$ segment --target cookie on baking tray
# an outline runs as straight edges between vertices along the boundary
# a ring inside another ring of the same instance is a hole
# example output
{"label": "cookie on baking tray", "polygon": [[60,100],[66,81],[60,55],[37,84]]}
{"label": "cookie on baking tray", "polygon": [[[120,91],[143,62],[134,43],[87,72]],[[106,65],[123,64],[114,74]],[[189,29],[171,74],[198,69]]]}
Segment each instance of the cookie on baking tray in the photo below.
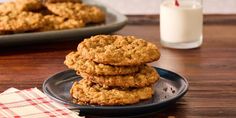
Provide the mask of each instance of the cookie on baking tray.
{"label": "cookie on baking tray", "polygon": [[77,49],[79,53],[83,58],[94,61],[98,63],[114,65],[119,66],[124,66],[141,65],[150,62],[158,60],[160,56],[160,53],[157,47],[153,44],[142,39],[131,36],[110,35],[99,35],[86,39],[82,42],[79,44]]}
{"label": "cookie on baking tray", "polygon": [[81,0],[44,0],[45,3],[53,3],[66,2],[79,3],[81,3]]}
{"label": "cookie on baking tray", "polygon": [[10,12],[4,15],[0,14],[0,31],[3,32],[15,32],[15,33],[19,32],[23,32],[35,30],[40,28],[43,27],[43,26],[45,22],[42,15],[38,13],[36,13],[21,11],[23,12]]}
{"label": "cookie on baking tray", "polygon": [[139,71],[139,66],[114,66],[110,65],[102,64],[97,63],[90,60],[83,59],[79,54],[78,52],[72,52],[67,55],[65,60],[64,62],[67,67],[83,73],[87,73],[91,75],[121,75],[134,73],[138,71]]}
{"label": "cookie on baking tray", "polygon": [[[105,13],[99,8],[95,6],[83,4],[81,0],[11,0],[13,1],[8,1],[0,4],[0,27],[1,25],[0,31],[0,35],[17,33],[30,32],[44,31],[57,30],[72,29],[85,27],[89,23],[102,23],[105,19]],[[40,16],[40,21],[39,19],[37,16]],[[21,17],[25,15],[25,18]]]}
{"label": "cookie on baking tray", "polygon": [[81,20],[68,19],[63,17],[52,15],[47,15],[43,17],[45,18],[44,19],[46,23],[45,22],[45,26],[40,29],[40,31],[44,31],[57,30],[69,29],[76,28],[80,28],[85,26],[85,23]]}
{"label": "cookie on baking tray", "polygon": [[72,87],[70,91],[70,93],[75,100],[76,103],[81,104],[88,104],[107,105],[120,105],[133,104],[139,102],[139,101],[151,98],[153,94],[153,90],[152,87],[134,88],[112,88],[98,85],[86,80],[87,79],[83,79],[78,82],[75,82]]}
{"label": "cookie on baking tray", "polygon": [[56,14],[63,17],[75,19],[82,20],[86,23],[100,23],[105,21],[105,13],[99,8],[94,6],[82,4],[81,3],[63,2],[62,3],[58,2],[56,3],[46,3],[45,5],[49,10],[55,14]]}
{"label": "cookie on baking tray", "polygon": [[106,76],[102,75],[98,76],[85,73],[81,72],[80,73],[83,79],[86,79],[94,83],[98,84],[102,86],[106,86],[121,87],[127,87],[125,88],[134,87],[139,88],[147,86],[151,86],[152,85],[156,82],[158,81],[159,77],[158,72],[157,74],[155,70],[153,67],[147,66],[142,66],[139,72],[138,72],[131,74],[124,75]]}
{"label": "cookie on baking tray", "polygon": [[18,10],[23,11],[36,11],[42,8],[43,5],[42,4],[40,0],[16,0],[14,1],[16,5]]}
{"label": "cookie on baking tray", "polygon": [[10,12],[15,12],[30,11],[34,11],[40,9],[42,6],[41,2],[38,0],[14,0],[16,1],[5,2],[0,4],[0,14],[6,14]]}
{"label": "cookie on baking tray", "polygon": [[[12,12],[13,10],[14,12],[18,12],[18,10],[16,10],[16,7],[17,7],[16,4],[14,2],[5,2],[0,4],[0,15],[5,15],[5,14],[8,14],[9,12]],[[14,11],[15,10],[15,11]]]}

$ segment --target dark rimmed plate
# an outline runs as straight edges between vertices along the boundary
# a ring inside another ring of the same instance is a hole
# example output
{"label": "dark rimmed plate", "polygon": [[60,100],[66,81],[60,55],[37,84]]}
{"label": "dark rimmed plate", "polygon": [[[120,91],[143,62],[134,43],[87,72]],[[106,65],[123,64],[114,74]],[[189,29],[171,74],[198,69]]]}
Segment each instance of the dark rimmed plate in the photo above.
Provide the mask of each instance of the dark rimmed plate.
{"label": "dark rimmed plate", "polygon": [[69,93],[69,91],[74,81],[79,80],[82,78],[78,76],[77,76],[75,72],[76,71],[70,70],[64,71],[57,74],[44,81],[43,85],[43,89],[44,93],[48,95],[50,97],[58,102],[66,104],[68,104],[70,108],[74,110],[79,109],[81,113],[81,114],[90,115],[113,116],[125,116],[140,115],[154,112],[162,110],[164,107],[170,104],[175,102],[180,98],[186,93],[188,88],[188,84],[187,80],[183,77],[173,72],[163,69],[155,67],[156,71],[160,74],[161,78],[158,82],[154,85],[155,91],[153,98],[149,100],[143,101],[137,104],[121,106],[107,106],[87,105],[83,106],[72,103],[72,99]]}
{"label": "dark rimmed plate", "polygon": [[34,44],[45,42],[65,41],[72,40],[81,40],[85,37],[86,37],[98,34],[106,34],[111,33],[120,29],[125,26],[127,21],[127,17],[121,14],[115,10],[98,2],[96,1],[98,0],[84,0],[84,3],[95,5],[99,7],[100,7],[106,11],[106,21],[104,24],[87,26],[83,28],[72,29],[52,31],[42,32],[23,33],[15,34],[4,35],[0,35],[0,47],[5,47],[17,45]]}

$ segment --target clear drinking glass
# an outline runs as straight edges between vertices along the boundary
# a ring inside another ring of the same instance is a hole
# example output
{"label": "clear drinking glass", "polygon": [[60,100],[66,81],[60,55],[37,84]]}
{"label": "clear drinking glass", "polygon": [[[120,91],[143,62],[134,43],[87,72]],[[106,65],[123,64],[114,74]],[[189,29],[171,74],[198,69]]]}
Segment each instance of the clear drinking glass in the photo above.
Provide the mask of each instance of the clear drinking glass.
{"label": "clear drinking glass", "polygon": [[172,48],[183,49],[188,49],[195,48],[201,46],[203,39],[202,33],[203,31],[203,17],[202,0],[163,0],[160,6],[160,30],[161,44],[166,47]]}

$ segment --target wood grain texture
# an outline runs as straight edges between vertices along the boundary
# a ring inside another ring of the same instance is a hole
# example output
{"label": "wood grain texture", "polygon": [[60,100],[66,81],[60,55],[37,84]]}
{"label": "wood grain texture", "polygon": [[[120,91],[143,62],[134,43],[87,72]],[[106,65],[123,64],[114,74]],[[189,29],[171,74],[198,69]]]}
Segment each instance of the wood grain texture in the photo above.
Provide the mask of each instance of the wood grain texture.
{"label": "wood grain texture", "polygon": [[[161,48],[161,58],[159,61],[152,63],[152,65],[171,70],[181,74],[187,77],[190,84],[189,92],[175,104],[159,113],[155,113],[144,117],[152,118],[156,117],[161,118],[173,117],[180,118],[236,118],[236,27],[232,25],[216,24],[204,25],[204,43],[200,48],[189,50],[177,50],[161,47],[159,43],[159,26],[154,24],[150,25],[129,25],[114,34],[133,35],[143,38],[154,43]],[[64,59],[66,54],[73,50],[75,50],[79,41],[49,44],[45,45],[45,44],[21,47],[17,47],[14,49],[0,49],[0,93],[10,87],[15,87],[21,89],[33,87],[41,88],[43,81],[52,75],[60,71],[67,69],[63,64]]]}
{"label": "wood grain texture", "polygon": [[[232,25],[236,25],[236,15],[228,14],[229,15],[213,14],[211,15],[204,15],[204,24],[209,24],[207,25],[213,24],[213,25],[217,24]],[[143,24],[159,24],[159,17],[161,16],[157,15],[130,15],[128,16],[129,20],[128,23],[134,25],[134,24],[138,25]]]}

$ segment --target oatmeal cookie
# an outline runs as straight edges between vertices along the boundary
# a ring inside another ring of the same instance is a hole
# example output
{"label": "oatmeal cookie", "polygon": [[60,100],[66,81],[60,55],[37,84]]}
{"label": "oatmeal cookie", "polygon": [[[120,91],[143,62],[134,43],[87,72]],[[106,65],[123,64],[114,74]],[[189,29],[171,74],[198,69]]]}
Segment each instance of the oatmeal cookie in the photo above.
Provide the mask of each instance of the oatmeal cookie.
{"label": "oatmeal cookie", "polygon": [[70,2],[77,3],[81,3],[81,0],[44,0],[45,3],[52,3],[65,2]]}
{"label": "oatmeal cookie", "polygon": [[34,11],[40,9],[42,6],[41,2],[38,0],[16,0],[14,1],[9,2],[5,2],[1,4],[0,5],[0,14],[6,14],[10,12],[15,12],[30,11]]}
{"label": "oatmeal cookie", "polygon": [[80,56],[78,52],[71,52],[66,56],[66,60],[64,61],[65,65],[66,65],[71,69],[73,69],[80,72],[87,73],[91,75],[121,75],[134,73],[138,71],[139,70],[139,66],[116,66],[101,64],[88,60],[84,59]]}
{"label": "oatmeal cookie", "polygon": [[76,102],[80,104],[80,103],[85,104],[83,103],[89,104],[108,105],[120,105],[133,104],[139,102],[139,101],[151,98],[154,92],[153,91],[152,87],[136,88],[137,89],[131,88],[112,88],[103,86],[103,87],[93,83],[84,79],[83,79],[78,82],[75,82],[72,87],[70,91],[71,96],[77,100]]}
{"label": "oatmeal cookie", "polygon": [[45,31],[56,30],[71,29],[76,28],[80,28],[85,26],[85,23],[81,20],[68,19],[63,17],[52,15],[48,15],[44,16],[45,23],[46,22],[44,27],[43,27],[38,31]]}
{"label": "oatmeal cookie", "polygon": [[43,20],[43,16],[41,14],[37,13],[25,12],[24,11],[19,13],[11,12],[5,15],[0,15],[0,31],[6,32],[10,31],[15,32],[22,32],[35,30],[40,28],[44,25],[45,21]]}
{"label": "oatmeal cookie", "polygon": [[160,53],[157,47],[153,44],[146,41],[142,39],[136,38],[134,36],[130,36],[110,35],[99,35],[86,39],[82,42],[79,44],[77,49],[79,53],[83,58],[88,59],[94,61],[98,63],[114,65],[118,66],[122,66],[141,65],[150,62],[158,60],[160,56]]}
{"label": "oatmeal cookie", "polygon": [[121,87],[142,87],[149,86],[153,84],[159,80],[159,76],[158,74],[153,67],[147,66],[143,66],[139,72],[133,74],[125,75],[106,76],[100,75],[101,76],[91,75],[86,73],[80,72],[80,74],[83,78],[93,82],[94,83],[98,84],[102,86],[106,86]]}
{"label": "oatmeal cookie", "polygon": [[47,3],[45,4],[48,9],[52,12],[60,16],[68,18],[83,20],[86,23],[100,23],[104,21],[105,21],[105,15],[103,11],[99,8],[94,6],[87,5],[79,3],[65,2],[61,3]]}
{"label": "oatmeal cookie", "polygon": [[42,4],[40,0],[16,0],[14,1],[17,7],[17,10],[22,11],[34,11],[38,10],[42,8]]}
{"label": "oatmeal cookie", "polygon": [[1,3],[0,6],[0,15],[5,15],[9,13],[10,12],[15,11],[13,12],[18,12],[18,10],[16,10],[17,6],[16,6],[15,2],[3,2],[5,3]]}

